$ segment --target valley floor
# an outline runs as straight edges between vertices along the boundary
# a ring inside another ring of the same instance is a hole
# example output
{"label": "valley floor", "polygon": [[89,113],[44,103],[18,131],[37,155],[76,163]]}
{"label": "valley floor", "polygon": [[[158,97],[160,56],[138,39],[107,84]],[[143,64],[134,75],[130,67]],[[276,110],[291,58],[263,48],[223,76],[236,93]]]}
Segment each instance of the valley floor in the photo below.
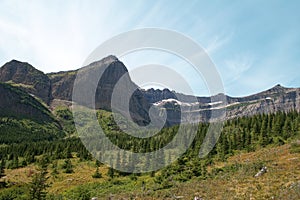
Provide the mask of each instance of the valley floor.
{"label": "valley floor", "polygon": [[[143,200],[152,199],[194,199],[195,196],[205,199],[292,199],[300,199],[300,150],[294,152],[290,144],[280,146],[263,148],[254,152],[246,153],[240,152],[233,156],[229,157],[226,162],[216,162],[207,169],[211,177],[204,180],[196,178],[190,180],[182,183],[174,182],[169,189],[158,189],[157,185],[149,175],[145,175],[137,176],[137,181],[130,176],[120,177],[116,177],[111,180],[105,175],[108,169],[103,165],[99,169],[101,174],[103,174],[103,178],[97,179],[91,178],[95,171],[95,165],[93,161],[79,162],[77,158],[71,159],[74,166],[74,173],[70,174],[60,173],[54,178],[50,177],[51,186],[48,190],[49,193],[54,195],[53,199],[59,199],[57,194],[61,194],[68,199],[72,198],[72,195],[80,193],[80,190],[89,192],[89,197],[95,196],[99,199],[139,199]],[[30,181],[29,173],[34,170],[34,166],[31,165],[26,167],[12,170],[6,170],[6,180],[17,185],[22,185]],[[259,177],[254,177],[257,171],[257,166],[262,164],[267,167],[267,172]]]}

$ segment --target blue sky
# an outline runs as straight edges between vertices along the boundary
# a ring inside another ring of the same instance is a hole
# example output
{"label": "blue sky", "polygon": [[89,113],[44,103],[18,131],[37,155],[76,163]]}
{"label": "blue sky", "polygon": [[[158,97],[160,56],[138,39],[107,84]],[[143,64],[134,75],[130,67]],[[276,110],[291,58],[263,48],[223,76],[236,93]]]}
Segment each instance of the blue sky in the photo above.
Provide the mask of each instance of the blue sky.
{"label": "blue sky", "polygon": [[[0,65],[12,59],[29,62],[35,67],[45,72],[49,72],[74,69],[79,68],[91,52],[103,42],[115,35],[134,29],[148,27],[164,28],[174,30],[191,38],[204,48],[215,64],[223,81],[226,93],[232,96],[244,96],[267,89],[279,83],[287,87],[300,87],[300,1],[279,1],[275,0],[257,1],[197,1],[176,0],[146,1],[139,0],[113,1],[35,1],[31,0],[27,1],[0,0]],[[180,64],[180,61],[165,63],[171,58],[161,54],[153,53],[149,51],[130,55],[122,60],[130,70],[136,65],[153,62],[166,64],[171,66]],[[195,94],[200,95],[208,95],[204,87],[192,74],[185,70]]]}

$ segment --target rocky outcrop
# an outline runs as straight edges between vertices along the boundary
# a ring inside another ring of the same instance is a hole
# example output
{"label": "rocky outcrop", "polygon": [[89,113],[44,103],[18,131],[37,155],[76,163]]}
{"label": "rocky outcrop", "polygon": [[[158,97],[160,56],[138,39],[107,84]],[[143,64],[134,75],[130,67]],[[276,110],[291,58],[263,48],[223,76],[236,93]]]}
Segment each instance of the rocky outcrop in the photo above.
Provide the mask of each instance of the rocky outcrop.
{"label": "rocky outcrop", "polygon": [[77,71],[66,71],[68,72],[64,72],[52,73],[48,74],[49,79],[50,77],[51,83],[51,88],[52,86],[51,94],[53,98],[54,99],[58,99],[63,100],[72,101],[72,95],[73,85],[76,77]]}
{"label": "rocky outcrop", "polygon": [[13,85],[21,88],[29,93],[34,95],[38,97],[44,101],[45,103],[49,104],[52,98],[51,93],[51,85],[50,80],[47,75],[46,75],[42,72],[34,68],[34,67],[27,63],[14,60],[12,60],[0,68],[0,82],[7,82],[13,84]]}

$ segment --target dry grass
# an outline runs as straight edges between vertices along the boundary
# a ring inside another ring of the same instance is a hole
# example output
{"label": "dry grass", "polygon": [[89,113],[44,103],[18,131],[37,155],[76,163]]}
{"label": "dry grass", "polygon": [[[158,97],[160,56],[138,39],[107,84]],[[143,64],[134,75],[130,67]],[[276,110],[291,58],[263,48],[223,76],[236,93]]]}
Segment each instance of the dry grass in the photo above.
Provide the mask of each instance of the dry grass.
{"label": "dry grass", "polygon": [[[235,171],[229,172],[224,172],[219,174],[214,178],[210,178],[206,180],[201,180],[196,178],[188,182],[182,183],[176,183],[171,189],[154,191],[150,183],[143,193],[139,187],[132,190],[135,192],[123,191],[117,191],[113,199],[129,199],[134,196],[137,199],[174,199],[174,196],[183,196],[183,199],[192,199],[196,196],[204,197],[202,199],[246,199],[250,200],[257,199],[300,199],[300,153],[290,153],[290,145],[284,145],[279,147],[265,148],[259,150],[255,152],[247,153],[243,153],[230,157],[227,162],[223,162],[217,163],[210,167],[210,171],[214,168],[223,168],[235,164],[242,164],[240,168]],[[97,179],[91,178],[96,169],[95,162],[81,162],[76,158],[72,160],[75,173],[71,174],[64,174],[61,169],[56,178],[51,177],[52,186],[48,189],[50,193],[61,193],[74,187],[89,183],[104,182],[108,180],[107,174],[107,168],[103,166],[99,168],[104,178]],[[35,166],[29,166],[25,168],[10,170],[6,170],[7,178],[9,181],[21,184],[29,182],[31,178],[28,176],[29,172],[35,170]],[[262,163],[268,167],[268,172],[261,177],[255,178],[254,176],[257,171],[252,168],[246,167],[255,165],[255,163]],[[151,183],[148,176],[141,176],[139,180],[145,179]],[[60,160],[58,164],[60,167],[64,160]],[[103,196],[109,196],[109,194],[103,194]],[[50,167],[49,174],[52,171]]]}
{"label": "dry grass", "polygon": [[[90,161],[88,162],[79,162],[79,159],[75,158],[71,159],[74,166],[74,173],[68,174],[64,173],[62,169],[57,170],[59,173],[55,176],[50,176],[49,183],[51,183],[51,187],[49,188],[49,192],[57,194],[65,191],[71,188],[84,184],[92,182],[103,182],[108,180],[108,177],[106,177],[107,167],[103,166],[99,167],[99,172],[102,174],[103,178],[97,179],[91,177],[95,172],[96,168],[95,166],[95,162]],[[36,167],[33,165],[31,165],[26,167],[17,169],[10,169],[6,170],[6,180],[11,183],[20,185],[28,183],[31,181],[33,172],[36,172]],[[58,168],[63,164],[64,160],[58,160]],[[52,171],[51,166],[48,169],[49,175]]]}
{"label": "dry grass", "polygon": [[[290,145],[283,145],[285,146],[270,148],[265,148],[256,152],[244,153],[230,157],[227,163],[217,163],[213,166],[218,168],[238,163],[243,165],[241,166],[250,166],[259,162],[264,163],[268,168],[268,172],[262,176],[257,178],[254,177],[256,171],[246,168],[241,168],[235,172],[229,173],[224,173],[219,175],[215,178],[210,178],[206,180],[199,180],[195,179],[185,183],[181,183],[169,190],[165,190],[153,192],[150,191],[148,195],[139,194],[135,195],[139,199],[175,199],[174,196],[182,196],[182,199],[192,199],[196,196],[202,197],[204,199],[246,199],[250,200],[271,199],[293,199],[297,200],[300,199],[300,153],[290,154]],[[129,198],[129,195],[122,194],[116,197],[116,199],[120,199],[121,197]]]}

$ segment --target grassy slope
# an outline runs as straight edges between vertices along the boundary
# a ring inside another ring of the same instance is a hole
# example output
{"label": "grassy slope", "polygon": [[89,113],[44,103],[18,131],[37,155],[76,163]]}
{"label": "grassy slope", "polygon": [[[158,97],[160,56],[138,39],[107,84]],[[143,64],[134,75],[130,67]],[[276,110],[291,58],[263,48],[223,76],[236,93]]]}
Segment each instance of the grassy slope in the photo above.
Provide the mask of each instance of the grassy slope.
{"label": "grassy slope", "polygon": [[[295,153],[291,153],[291,146],[288,144],[280,147],[269,147],[261,149],[256,152],[246,153],[240,153],[229,158],[227,162],[220,163],[216,163],[208,169],[212,174],[214,170],[220,173],[215,173],[214,178],[209,178],[206,180],[199,180],[195,178],[185,183],[175,183],[172,188],[163,190],[155,190],[156,186],[152,179],[147,175],[142,175],[135,181],[130,180],[130,177],[125,177],[115,178],[111,182],[106,175],[107,167],[103,166],[99,168],[104,178],[97,179],[93,179],[92,175],[95,171],[95,161],[83,162],[79,162],[77,158],[72,159],[75,173],[71,174],[64,174],[60,168],[59,173],[56,178],[51,177],[52,186],[49,188],[49,192],[55,194],[62,193],[68,196],[82,188],[87,188],[93,196],[97,196],[101,199],[106,198],[112,194],[114,194],[115,199],[135,197],[137,199],[174,199],[174,196],[183,196],[183,199],[193,199],[194,196],[200,196],[206,199],[300,199],[300,152]],[[30,170],[35,170],[32,165],[25,168],[10,170],[6,171],[8,181],[23,184],[31,181],[28,175]],[[257,170],[258,163],[263,164],[268,167],[268,172],[262,176],[257,178],[253,177]],[[229,167],[237,164],[240,164],[238,168],[234,170]],[[146,181],[146,189],[142,189],[142,181]],[[63,161],[59,160],[58,166],[62,165]],[[216,170],[216,168],[221,168],[224,170]],[[51,166],[48,171],[51,173]],[[232,170],[225,170],[230,168]]]}
{"label": "grassy slope", "polygon": [[[179,185],[179,187],[171,190],[173,193],[187,197],[190,199],[196,195],[204,197],[204,199],[272,199],[273,196],[276,199],[300,199],[300,193],[293,192],[292,185],[298,182],[298,189],[300,189],[300,153],[292,154],[290,152],[290,145],[283,145],[285,146],[270,148],[265,148],[256,152],[248,153],[243,153],[229,158],[228,162],[224,163],[217,163],[214,167],[218,168],[233,165],[237,163],[242,164],[241,168],[234,172],[222,172],[218,174],[216,178],[202,181],[192,180],[194,181]],[[268,172],[262,176],[257,178],[253,177],[256,173],[253,167],[257,163],[264,163],[268,168]]]}

